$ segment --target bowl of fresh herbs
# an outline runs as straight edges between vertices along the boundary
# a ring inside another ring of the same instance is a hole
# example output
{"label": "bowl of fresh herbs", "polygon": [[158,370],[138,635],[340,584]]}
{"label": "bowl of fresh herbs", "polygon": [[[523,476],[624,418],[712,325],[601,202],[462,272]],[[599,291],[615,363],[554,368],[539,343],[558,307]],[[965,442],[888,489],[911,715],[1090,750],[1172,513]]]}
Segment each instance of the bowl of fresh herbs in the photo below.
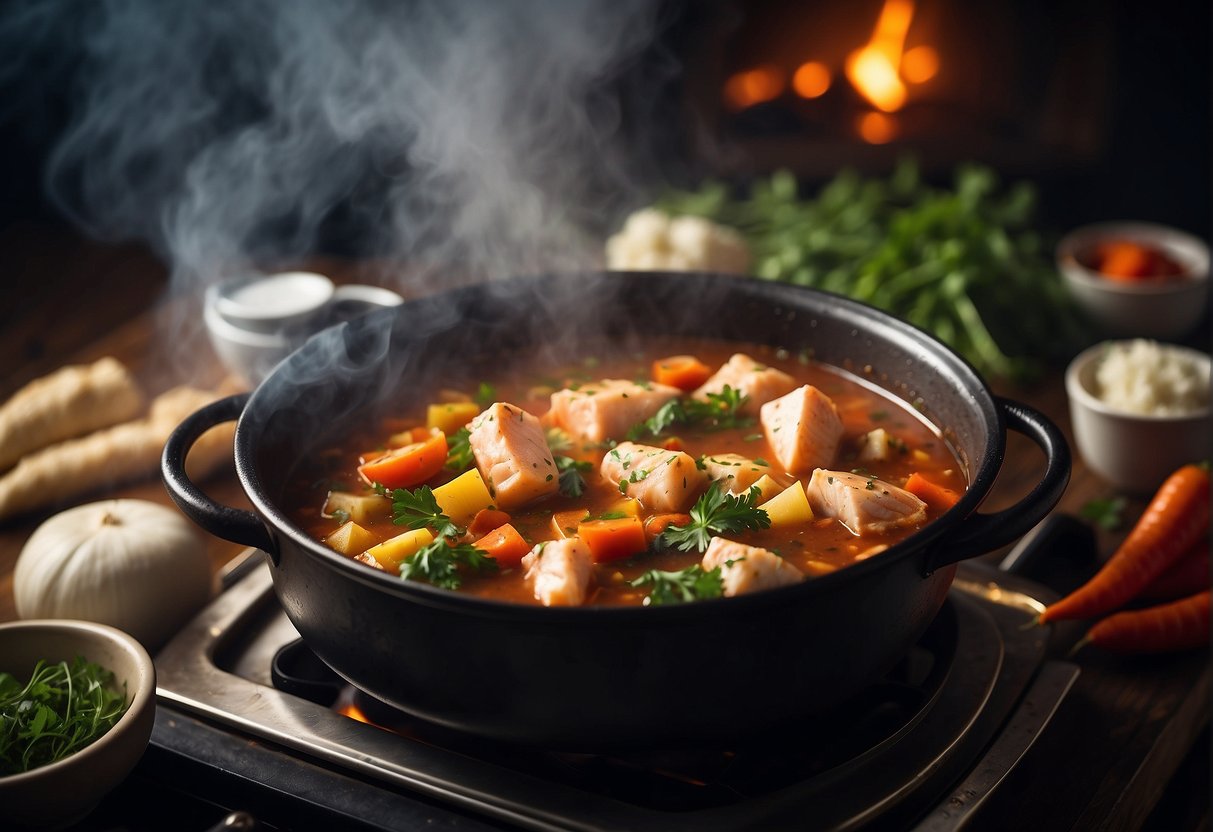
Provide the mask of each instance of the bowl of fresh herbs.
{"label": "bowl of fresh herbs", "polygon": [[0,624],[0,828],[63,828],[81,820],[130,773],[148,746],[155,713],[155,669],[149,654],[135,638],[115,628],[91,622],[66,620],[30,620]]}

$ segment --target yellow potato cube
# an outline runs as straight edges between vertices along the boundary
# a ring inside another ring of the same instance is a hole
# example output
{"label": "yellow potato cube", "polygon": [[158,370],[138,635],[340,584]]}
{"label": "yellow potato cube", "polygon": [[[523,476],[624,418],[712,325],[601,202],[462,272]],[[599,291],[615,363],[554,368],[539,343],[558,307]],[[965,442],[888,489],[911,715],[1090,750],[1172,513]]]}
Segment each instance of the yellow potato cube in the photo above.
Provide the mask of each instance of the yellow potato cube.
{"label": "yellow potato cube", "polygon": [[326,545],[340,553],[349,556],[360,554],[376,544],[376,538],[372,533],[355,522],[351,520],[344,523],[336,530],[322,540]]}
{"label": "yellow potato cube", "polygon": [[802,484],[798,479],[794,484],[785,489],[773,498],[762,504],[758,507],[767,512],[773,528],[805,522],[813,520],[813,514]]}
{"label": "yellow potato cube", "polygon": [[330,491],[321,512],[327,517],[335,516],[343,511],[347,519],[366,526],[377,520],[390,520],[391,502],[389,498],[375,494],[361,495],[350,492]]}
{"label": "yellow potato cube", "polygon": [[474,469],[468,471],[446,484],[433,489],[433,494],[442,511],[456,524],[462,526],[468,525],[478,512],[493,505],[492,498],[478,470]]}
{"label": "yellow potato cube", "polygon": [[[783,487],[770,476],[765,474],[751,484],[751,488],[755,486],[759,488],[759,492],[758,503],[770,500],[782,491]],[[743,493],[748,492],[750,488],[746,488]]]}
{"label": "yellow potato cube", "polygon": [[434,537],[428,529],[422,529],[408,531],[380,543],[366,550],[366,554],[374,558],[385,570],[394,574],[399,574],[401,564],[405,559],[433,541]]}
{"label": "yellow potato cube", "polygon": [[620,515],[641,518],[641,505],[638,500],[631,498],[625,498],[617,501],[606,507],[602,513],[602,515],[614,517]]}
{"label": "yellow potato cube", "polygon": [[480,411],[479,406],[473,402],[431,403],[427,408],[427,427],[440,429],[449,436],[468,424]]}

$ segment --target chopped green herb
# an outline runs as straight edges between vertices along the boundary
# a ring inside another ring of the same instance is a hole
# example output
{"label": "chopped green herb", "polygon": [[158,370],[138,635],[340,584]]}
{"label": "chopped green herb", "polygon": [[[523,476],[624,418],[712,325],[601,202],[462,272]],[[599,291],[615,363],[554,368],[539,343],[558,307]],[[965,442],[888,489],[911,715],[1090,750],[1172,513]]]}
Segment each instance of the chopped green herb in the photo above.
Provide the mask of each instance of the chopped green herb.
{"label": "chopped green herb", "polygon": [[415,490],[395,489],[386,495],[393,500],[393,524],[404,525],[411,529],[430,528],[439,540],[445,537],[457,537],[463,534],[464,530],[453,523],[449,517],[443,512],[429,486],[421,486]]}
{"label": "chopped green herb", "polygon": [[450,545],[440,536],[405,559],[401,564],[400,571],[401,578],[405,580],[423,580],[444,589],[457,589],[462,583],[459,566],[479,572],[494,572],[498,570],[497,562],[483,551],[470,544],[464,543]]}
{"label": "chopped green herb", "polygon": [[723,593],[723,584],[720,567],[716,567],[711,570],[704,570],[698,565],[692,565],[682,570],[674,571],[649,570],[636,579],[630,582],[631,586],[639,588],[647,586],[651,587],[650,593],[644,600],[645,605],[656,605],[691,602],[698,600],[721,597]]}
{"label": "chopped green herb", "polygon": [[480,382],[476,393],[474,397],[475,402],[483,409],[494,403],[497,398],[497,392],[494,386],[486,382]]}
{"label": "chopped green herb", "polygon": [[452,471],[461,472],[469,469],[474,463],[474,454],[470,444],[470,430],[466,427],[462,427],[447,438],[448,449],[445,468]]}
{"label": "chopped green herb", "polygon": [[125,693],[114,690],[114,674],[99,665],[77,656],[72,662],[37,662],[28,682],[23,685],[10,673],[0,673],[0,776],[21,773],[58,761],[90,744],[107,732],[129,707]]}
{"label": "chopped green herb", "polygon": [[627,438],[634,441],[647,436],[658,436],[675,425],[696,425],[709,430],[720,430],[750,425],[754,420],[740,415],[741,408],[748,402],[748,397],[726,384],[719,393],[708,393],[705,401],[687,398],[671,400],[661,407],[653,416],[629,429]]}
{"label": "chopped green herb", "polygon": [[343,525],[351,520],[350,515],[348,511],[344,509],[337,509],[332,512],[332,518],[338,526]]}
{"label": "chopped green herb", "polygon": [[584,492],[586,485],[582,472],[592,470],[593,464],[587,461],[580,461],[567,456],[555,456],[554,458],[559,474],[559,489],[562,494],[571,497],[580,497]]}
{"label": "chopped green herb", "polygon": [[573,445],[572,439],[567,432],[560,428],[556,427],[552,427],[545,430],[545,437],[550,451],[554,454],[571,449]]}
{"label": "chopped green herb", "polygon": [[1103,499],[1093,499],[1085,503],[1079,510],[1080,516],[1091,521],[1101,528],[1108,531],[1115,531],[1123,525],[1123,514],[1126,504],[1126,498],[1117,496]]}
{"label": "chopped green herb", "polygon": [[769,528],[770,519],[766,511],[756,506],[761,493],[755,485],[745,495],[734,495],[723,492],[718,481],[713,483],[690,510],[691,522],[684,526],[669,526],[658,538],[660,545],[685,551],[706,551],[712,536],[731,532]]}

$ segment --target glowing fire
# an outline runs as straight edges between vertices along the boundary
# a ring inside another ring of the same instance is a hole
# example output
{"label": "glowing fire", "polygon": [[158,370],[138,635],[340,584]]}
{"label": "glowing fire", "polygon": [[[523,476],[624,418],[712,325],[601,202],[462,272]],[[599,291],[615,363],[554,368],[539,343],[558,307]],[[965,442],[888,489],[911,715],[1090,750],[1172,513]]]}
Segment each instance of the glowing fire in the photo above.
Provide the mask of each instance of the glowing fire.
{"label": "glowing fire", "polygon": [[[843,68],[845,76],[853,88],[876,109],[858,116],[855,123],[857,132],[864,140],[874,144],[887,143],[897,135],[897,120],[891,114],[903,108],[908,98],[908,85],[923,84],[938,75],[940,62],[937,51],[927,44],[906,49],[906,38],[915,13],[915,0],[885,0],[868,42],[848,55]],[[725,83],[724,102],[735,112],[781,96],[788,85],[779,67],[764,65],[733,74]],[[833,72],[829,66],[819,60],[807,60],[798,67],[790,78],[790,89],[802,99],[815,99],[825,94],[833,84]]]}
{"label": "glowing fire", "polygon": [[368,716],[356,705],[351,702],[345,704],[339,705],[336,709],[338,713],[342,715],[363,723],[374,725]]}

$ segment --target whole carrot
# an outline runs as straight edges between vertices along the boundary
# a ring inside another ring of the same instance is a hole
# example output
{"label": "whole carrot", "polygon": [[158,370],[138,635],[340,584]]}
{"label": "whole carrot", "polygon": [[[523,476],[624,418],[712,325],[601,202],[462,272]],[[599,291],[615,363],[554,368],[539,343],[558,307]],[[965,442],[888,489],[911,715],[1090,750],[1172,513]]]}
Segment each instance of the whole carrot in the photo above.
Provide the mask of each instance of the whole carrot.
{"label": "whole carrot", "polygon": [[1192,464],[1181,467],[1170,475],[1159,488],[1134,527],[1118,549],[1092,579],[1062,599],[1046,608],[1039,618],[1040,623],[1063,619],[1084,619],[1095,618],[1116,609],[1133,598],[1194,545],[1208,531],[1210,514],[1210,478],[1207,466]]}
{"label": "whole carrot", "polygon": [[1200,541],[1177,561],[1165,570],[1136,596],[1136,600],[1156,602],[1167,601],[1187,596],[1209,588],[1213,582],[1213,563],[1210,559],[1210,542],[1207,538]]}
{"label": "whole carrot", "polygon": [[1088,643],[1118,653],[1153,653],[1186,650],[1208,645],[1210,637],[1210,590],[1159,606],[1116,613],[1098,622],[1074,648],[1074,653]]}

